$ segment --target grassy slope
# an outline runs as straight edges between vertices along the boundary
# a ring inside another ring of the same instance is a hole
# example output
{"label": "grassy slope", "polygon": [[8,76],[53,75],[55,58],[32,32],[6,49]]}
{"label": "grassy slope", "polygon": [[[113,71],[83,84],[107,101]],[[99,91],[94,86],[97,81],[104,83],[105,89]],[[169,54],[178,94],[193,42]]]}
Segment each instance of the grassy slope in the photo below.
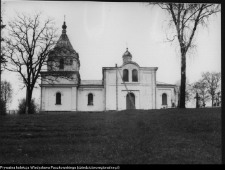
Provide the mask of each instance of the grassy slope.
{"label": "grassy slope", "polygon": [[0,116],[0,164],[5,163],[39,163],[43,164],[48,163],[52,164],[57,163],[75,163],[106,163],[133,164],[140,163],[145,164],[154,163],[158,164],[167,163],[204,163],[221,163],[221,108],[208,108],[204,109],[184,109],[150,110],[148,111],[138,110],[102,113],[76,113],[54,114]]}

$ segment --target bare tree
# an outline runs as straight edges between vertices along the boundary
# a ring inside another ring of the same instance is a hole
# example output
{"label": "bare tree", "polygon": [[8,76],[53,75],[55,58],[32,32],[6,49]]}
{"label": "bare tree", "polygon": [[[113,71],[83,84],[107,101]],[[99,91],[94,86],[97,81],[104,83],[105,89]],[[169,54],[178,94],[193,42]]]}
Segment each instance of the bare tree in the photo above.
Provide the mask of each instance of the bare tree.
{"label": "bare tree", "polygon": [[13,92],[11,83],[6,81],[2,81],[1,84],[2,100],[4,102],[5,106],[5,108],[8,108],[8,104],[11,102],[12,98],[12,94]]}
{"label": "bare tree", "polygon": [[14,19],[9,22],[9,26],[8,31],[9,36],[7,40],[6,53],[6,58],[9,64],[5,67],[8,71],[15,72],[19,74],[22,81],[27,89],[27,106],[26,113],[29,112],[32,95],[33,90],[37,81],[40,77],[40,72],[43,66],[47,65],[47,57],[50,51],[53,47],[55,45],[57,36],[56,34],[56,30],[54,27],[54,19],[48,18],[43,22],[42,16],[40,12],[33,15],[29,15],[24,13],[20,14],[18,12],[17,15]]}
{"label": "bare tree", "polygon": [[[6,25],[3,24],[3,20],[2,20],[4,9],[5,3],[2,3],[1,1],[1,47],[0,62],[0,88],[1,86],[1,75],[3,70],[2,69],[2,64],[6,64],[5,53],[4,55],[5,51],[3,43],[4,41],[2,30],[5,28]],[[1,87],[0,89],[0,100],[1,98],[2,93],[1,91]],[[0,115],[1,113],[1,108],[0,110]]]}
{"label": "bare tree", "polygon": [[216,103],[215,102],[216,106],[219,106],[221,103],[221,90],[218,90],[216,93],[215,97]]}
{"label": "bare tree", "polygon": [[186,85],[185,87],[186,79],[186,55],[194,45],[193,40],[194,36],[199,25],[206,26],[207,26],[208,22],[207,23],[209,16],[210,16],[219,12],[220,12],[220,5],[216,4],[198,4],[182,3],[184,4],[178,3],[151,3],[149,4],[157,5],[162,9],[168,12],[169,15],[171,19],[169,22],[169,25],[174,25],[175,27],[175,32],[173,36],[172,34],[172,38],[167,38],[170,42],[174,41],[176,39],[178,40],[180,48],[181,58],[181,78],[180,99],[180,108],[185,108],[185,91]]}
{"label": "bare tree", "polygon": [[[188,79],[186,79],[186,81],[185,86],[186,84],[185,93],[185,103],[189,102],[190,101],[192,96],[191,89],[191,83],[190,85]],[[176,83],[176,90],[178,94],[178,108],[180,104],[180,93],[181,83],[179,79]]]}
{"label": "bare tree", "polygon": [[207,91],[209,94],[212,101],[212,105],[213,107],[215,96],[216,98],[216,92],[217,90],[221,91],[221,89],[219,89],[221,80],[221,74],[220,72],[216,73],[218,72],[205,72],[207,73],[202,73],[202,77],[207,86]]}
{"label": "bare tree", "polygon": [[200,102],[202,106],[205,106],[205,104],[209,99],[210,96],[209,95],[207,89],[207,83],[202,79],[199,80],[199,81],[192,84],[191,87],[192,87],[191,90],[194,96],[195,95],[198,93],[199,99]]}

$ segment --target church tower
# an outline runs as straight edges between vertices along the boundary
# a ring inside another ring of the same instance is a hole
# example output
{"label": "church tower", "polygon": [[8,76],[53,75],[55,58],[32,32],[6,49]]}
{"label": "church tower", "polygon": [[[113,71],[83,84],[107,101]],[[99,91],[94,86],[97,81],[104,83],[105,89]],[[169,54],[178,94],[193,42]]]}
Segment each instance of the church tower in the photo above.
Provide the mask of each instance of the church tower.
{"label": "church tower", "polygon": [[65,21],[62,26],[62,33],[54,48],[49,54],[47,64],[47,70],[50,71],[79,71],[80,67],[79,55],[73,48],[66,33],[66,29],[67,27]]}
{"label": "church tower", "polygon": [[80,64],[79,55],[74,49],[70,42],[68,37],[66,33],[67,28],[65,20],[62,26],[62,33],[57,42],[55,46],[49,53],[47,63],[47,71],[42,71],[41,74],[41,111],[77,111],[77,89],[80,84],[80,73],[79,75]]}

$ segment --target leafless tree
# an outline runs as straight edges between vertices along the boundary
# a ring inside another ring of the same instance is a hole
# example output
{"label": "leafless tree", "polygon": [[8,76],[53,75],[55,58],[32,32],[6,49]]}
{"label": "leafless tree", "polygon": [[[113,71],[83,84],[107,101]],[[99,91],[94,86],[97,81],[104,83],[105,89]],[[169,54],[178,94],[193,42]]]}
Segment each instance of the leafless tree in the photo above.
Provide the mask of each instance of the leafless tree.
{"label": "leafless tree", "polygon": [[202,73],[202,77],[204,82],[205,82],[207,87],[207,91],[209,94],[212,101],[212,105],[213,107],[215,96],[216,98],[216,92],[219,91],[219,92],[221,91],[220,87],[221,77],[221,73],[219,72],[205,72],[207,73]]}
{"label": "leafless tree", "polygon": [[208,97],[210,97],[207,90],[207,83],[202,79],[199,80],[199,81],[192,84],[191,87],[192,87],[191,90],[193,94],[193,96],[197,97],[195,95],[198,93],[200,104],[201,102],[202,106],[205,106],[205,104],[210,98]]}
{"label": "leafless tree", "polygon": [[[2,69],[2,64],[6,64],[5,54],[4,54],[5,52],[3,43],[4,41],[2,30],[4,29],[6,25],[3,24],[3,20],[2,19],[4,11],[5,3],[5,1],[3,4],[1,0],[1,2],[1,47],[0,62],[0,88],[1,86],[1,75],[3,70]],[[0,100],[1,98],[2,93],[1,91],[1,87],[0,89]],[[0,110],[0,115],[1,113],[1,108]]]}
{"label": "leafless tree", "polygon": [[54,23],[52,18],[47,18],[45,21],[42,17],[42,12],[37,12],[33,15],[22,13],[23,14],[17,13],[16,17],[9,22],[8,34],[8,38],[6,41],[6,52],[5,56],[9,64],[6,65],[6,70],[13,72],[19,73],[21,80],[24,84],[27,89],[27,108],[26,113],[29,112],[32,95],[33,90],[37,81],[40,77],[40,72],[43,67],[47,64],[48,55],[51,50],[55,44],[57,36],[56,33],[56,28],[54,27]]}
{"label": "leafless tree", "polygon": [[153,5],[157,5],[163,10],[167,11],[171,19],[169,22],[170,27],[171,26],[175,26],[175,32],[172,36],[172,38],[168,38],[168,41],[173,42],[171,41],[178,40],[180,48],[181,58],[181,78],[180,99],[180,108],[185,108],[185,91],[186,85],[185,87],[186,79],[186,55],[190,50],[190,49],[194,47],[193,39],[195,35],[196,31],[200,24],[202,26],[207,26],[208,24],[208,20],[210,16],[217,13],[221,11],[221,8],[219,4],[205,4],[177,3],[149,3]]}
{"label": "leafless tree", "polygon": [[[188,79],[186,79],[186,81],[185,86],[186,84],[185,93],[185,103],[189,102],[190,101],[192,97],[191,88],[191,83],[190,85]],[[178,108],[180,104],[180,91],[181,85],[180,80],[176,82],[176,91],[178,94]]]}
{"label": "leafless tree", "polygon": [[11,83],[6,81],[2,81],[1,84],[2,100],[5,104],[5,108],[7,108],[9,103],[11,102],[12,96],[13,91]]}

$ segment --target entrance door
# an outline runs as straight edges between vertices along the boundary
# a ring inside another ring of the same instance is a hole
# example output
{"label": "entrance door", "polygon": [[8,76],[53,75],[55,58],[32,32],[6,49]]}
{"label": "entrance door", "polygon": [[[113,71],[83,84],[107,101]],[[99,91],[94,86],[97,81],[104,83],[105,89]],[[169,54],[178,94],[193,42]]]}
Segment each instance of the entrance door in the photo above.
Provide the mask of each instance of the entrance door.
{"label": "entrance door", "polygon": [[[135,109],[135,106],[134,108],[135,104],[135,97],[133,93],[130,93],[129,94],[128,95],[127,93],[126,100],[126,109]],[[132,99],[132,102],[131,102],[130,98]],[[130,94],[130,97],[129,96],[129,95]],[[132,105],[134,104],[134,106]],[[132,103],[133,102],[133,104]]]}

